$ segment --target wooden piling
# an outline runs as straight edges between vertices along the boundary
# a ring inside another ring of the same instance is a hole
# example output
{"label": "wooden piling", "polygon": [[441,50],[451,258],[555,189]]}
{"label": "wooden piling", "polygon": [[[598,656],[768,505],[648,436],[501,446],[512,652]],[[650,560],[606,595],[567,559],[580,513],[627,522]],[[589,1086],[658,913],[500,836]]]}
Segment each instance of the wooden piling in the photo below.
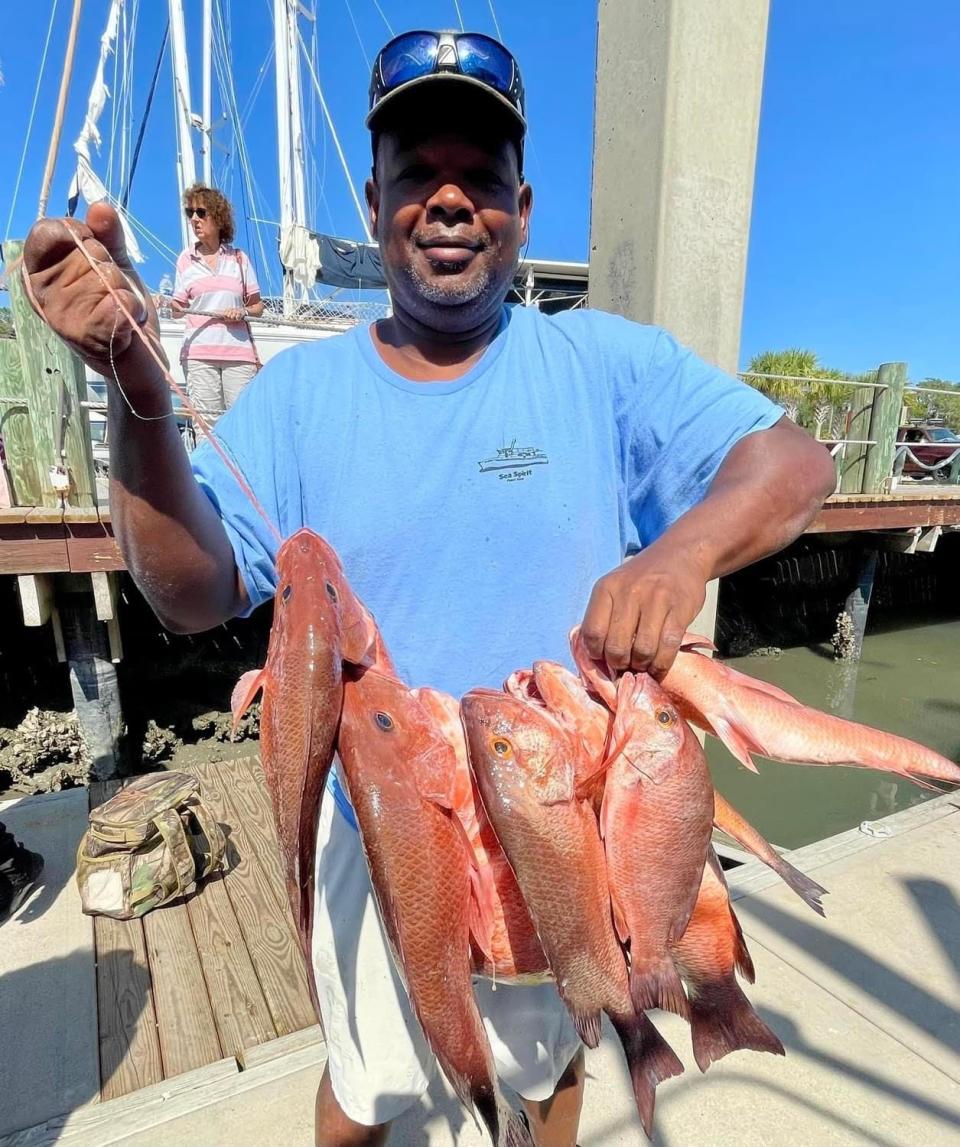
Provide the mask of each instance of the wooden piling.
{"label": "wooden piling", "polygon": [[[876,389],[867,387],[857,387],[853,389],[852,409],[845,437],[854,442],[861,443],[872,437],[869,433],[871,414],[875,397],[879,393]],[[844,448],[838,464],[839,476],[839,492],[846,494],[860,493],[863,489],[865,462],[868,447],[861,445],[852,445]]]}
{"label": "wooden piling", "polygon": [[878,382],[885,384],[883,389],[874,392],[875,396],[871,413],[868,438],[876,444],[868,447],[865,460],[862,491],[866,493],[883,493],[891,477],[896,448],[897,431],[900,423],[907,372],[907,364],[899,362],[881,364],[878,370]]}
{"label": "wooden piling", "polygon": [[[25,503],[17,493],[16,501],[19,505],[92,507],[96,505],[94,469],[87,414],[81,403],[87,396],[85,368],[79,359],[32,310],[18,269],[11,269],[20,258],[23,244],[18,241],[6,241],[3,246],[16,340],[1,340],[5,345],[12,341],[17,348],[20,360],[20,378],[17,382],[9,349],[2,351],[4,385],[1,397],[22,398],[26,405],[26,425],[17,426],[22,448],[29,450],[33,462],[32,469],[17,450],[24,481],[24,492],[34,499]],[[59,467],[65,469],[70,482],[61,499],[50,474]],[[18,386],[20,394],[7,394],[6,386]],[[26,426],[31,440],[28,445]]]}
{"label": "wooden piling", "polygon": [[11,504],[15,506],[34,506],[40,504],[41,484],[33,443],[33,436],[22,366],[19,340],[13,337],[0,338],[0,435],[3,439]]}

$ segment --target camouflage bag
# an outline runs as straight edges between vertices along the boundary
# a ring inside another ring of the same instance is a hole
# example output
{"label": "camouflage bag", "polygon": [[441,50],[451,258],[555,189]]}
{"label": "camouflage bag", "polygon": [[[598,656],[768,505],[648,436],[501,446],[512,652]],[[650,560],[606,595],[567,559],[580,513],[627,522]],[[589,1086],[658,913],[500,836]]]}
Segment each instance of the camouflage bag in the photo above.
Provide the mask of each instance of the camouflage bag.
{"label": "camouflage bag", "polygon": [[120,919],[138,918],[151,909],[191,892],[200,880],[222,864],[226,841],[216,820],[201,798],[197,778],[179,772],[158,772],[135,778],[111,799],[89,813],[90,826],[80,842],[77,855],[77,878],[83,912],[91,915],[100,914]]}

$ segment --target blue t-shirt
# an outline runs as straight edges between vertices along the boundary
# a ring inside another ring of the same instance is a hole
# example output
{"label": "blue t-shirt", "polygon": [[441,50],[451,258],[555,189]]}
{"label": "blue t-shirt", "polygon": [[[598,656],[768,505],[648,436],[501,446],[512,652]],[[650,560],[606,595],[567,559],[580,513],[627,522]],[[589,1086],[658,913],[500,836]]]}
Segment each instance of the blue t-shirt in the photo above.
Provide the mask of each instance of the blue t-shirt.
{"label": "blue t-shirt", "polygon": [[[269,361],[217,425],[217,433],[284,538],[306,525],[325,536],[338,552],[351,585],[375,616],[400,676],[412,686],[430,685],[458,696],[474,685],[499,688],[507,675],[541,657],[569,663],[568,630],[581,619],[595,580],[658,536],[704,496],[726,454],[741,437],[776,424],[783,411],[753,389],[717,370],[661,330],[597,311],[577,310],[550,317],[533,308],[506,308],[498,334],[473,369],[455,382],[414,383],[393,372],[378,356],[368,326],[290,349]],[[213,450],[205,444],[192,455],[195,474],[223,520],[253,608],[274,595],[276,541]]]}

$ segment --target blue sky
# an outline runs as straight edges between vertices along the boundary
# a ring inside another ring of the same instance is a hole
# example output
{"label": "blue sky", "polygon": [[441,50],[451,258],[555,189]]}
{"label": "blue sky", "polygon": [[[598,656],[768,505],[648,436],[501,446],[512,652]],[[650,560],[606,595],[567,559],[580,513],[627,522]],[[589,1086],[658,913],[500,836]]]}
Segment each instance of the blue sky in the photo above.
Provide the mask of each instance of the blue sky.
{"label": "blue sky", "polygon": [[[953,0],[927,0],[909,7],[898,0],[772,0],[742,341],[742,363],[757,351],[798,345],[814,349],[827,365],[858,371],[891,359],[907,360],[914,380],[930,375],[960,380],[960,228],[957,221],[960,184],[960,6]],[[529,99],[531,133],[527,169],[537,195],[530,253],[546,258],[585,259],[588,243],[596,10],[593,0],[388,0],[322,0],[317,35],[318,71],[354,180],[359,186],[370,162],[363,122],[370,60],[389,29],[459,25],[493,33],[496,18],[504,38],[521,60]],[[249,110],[244,135],[257,188],[249,213],[272,221],[278,217],[272,68],[264,72],[272,33],[270,0],[218,0],[229,19],[237,106]],[[0,6],[0,123],[0,237],[5,233],[53,0],[33,0],[27,22],[22,6],[6,0]],[[135,214],[171,248],[180,245],[169,66],[166,57],[131,198]],[[23,236],[35,213],[66,37],[69,0],[60,0],[9,235]],[[108,0],[86,0],[64,136],[49,211],[62,211],[72,166],[70,146],[81,126]],[[312,150],[312,225],[356,237],[360,229],[327,131],[308,113]],[[137,128],[167,15],[163,0],[141,0],[133,73],[132,122]],[[243,204],[232,131],[222,128],[214,166],[240,214]],[[200,105],[199,0],[185,0],[195,109]],[[100,122],[105,142],[96,166],[103,176],[109,169],[111,107]],[[143,274],[156,285],[167,264],[153,251]],[[261,229],[274,283],[277,272],[273,232]],[[258,257],[255,232],[240,227],[237,240]],[[120,135],[113,153],[113,189],[119,190]],[[223,104],[215,86],[215,113]]]}

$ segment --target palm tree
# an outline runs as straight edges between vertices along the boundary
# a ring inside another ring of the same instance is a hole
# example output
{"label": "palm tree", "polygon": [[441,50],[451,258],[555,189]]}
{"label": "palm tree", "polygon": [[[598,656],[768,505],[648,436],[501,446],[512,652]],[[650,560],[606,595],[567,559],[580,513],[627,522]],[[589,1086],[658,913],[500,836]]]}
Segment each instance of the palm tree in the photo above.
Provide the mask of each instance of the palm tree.
{"label": "palm tree", "polygon": [[801,377],[809,377],[815,373],[817,357],[814,352],[796,348],[782,351],[769,351],[753,356],[748,367],[748,374],[767,376],[759,378],[747,378],[748,382],[784,408],[791,419],[796,421],[805,391],[805,384],[796,380]]}
{"label": "palm tree", "polygon": [[813,351],[797,348],[780,351],[768,351],[752,357],[747,373],[768,376],[746,380],[784,408],[790,418],[809,429],[819,438],[826,426],[829,435],[834,437],[838,416],[848,410],[852,395],[851,388],[842,384],[848,381],[875,381],[875,374],[855,375],[824,366]]}

